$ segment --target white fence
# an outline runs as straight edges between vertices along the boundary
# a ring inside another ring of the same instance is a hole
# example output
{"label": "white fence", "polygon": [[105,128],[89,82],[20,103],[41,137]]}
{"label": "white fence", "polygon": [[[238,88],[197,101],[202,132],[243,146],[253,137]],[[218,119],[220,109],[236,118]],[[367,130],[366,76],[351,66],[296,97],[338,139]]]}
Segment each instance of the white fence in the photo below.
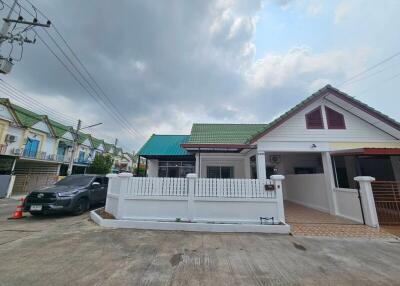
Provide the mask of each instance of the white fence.
{"label": "white fence", "polygon": [[[117,175],[109,175],[110,180],[108,190],[106,206],[106,211],[112,214],[119,219],[170,221],[221,222],[259,222],[261,217],[274,218],[274,222],[284,222],[284,216],[282,190],[282,184],[283,176],[275,175],[273,180],[241,179],[198,179],[195,174],[189,174],[187,178],[134,178],[129,174],[121,174]],[[274,185],[273,189],[266,190],[266,185]]]}

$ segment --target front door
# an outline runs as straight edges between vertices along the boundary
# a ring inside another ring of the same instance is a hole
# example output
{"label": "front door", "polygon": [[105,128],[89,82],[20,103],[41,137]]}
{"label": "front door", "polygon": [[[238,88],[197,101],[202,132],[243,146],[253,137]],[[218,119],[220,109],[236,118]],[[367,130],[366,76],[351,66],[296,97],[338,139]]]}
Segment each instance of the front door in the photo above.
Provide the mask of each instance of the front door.
{"label": "front door", "polygon": [[37,153],[40,141],[29,138],[28,137],[24,151],[24,156],[26,157],[35,158]]}

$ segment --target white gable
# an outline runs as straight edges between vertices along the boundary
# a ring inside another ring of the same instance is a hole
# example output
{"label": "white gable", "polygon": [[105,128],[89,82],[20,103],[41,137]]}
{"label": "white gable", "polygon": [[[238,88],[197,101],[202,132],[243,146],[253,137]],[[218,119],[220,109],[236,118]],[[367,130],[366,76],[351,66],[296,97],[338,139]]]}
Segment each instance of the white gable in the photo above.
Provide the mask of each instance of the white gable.
{"label": "white gable", "polygon": [[97,149],[103,151],[104,151],[104,147],[103,144],[100,144]]}
{"label": "white gable", "polygon": [[69,132],[66,132],[62,137],[62,138],[73,141],[74,139],[73,135]]}
{"label": "white gable", "polygon": [[8,109],[5,105],[0,105],[0,118],[10,121],[14,122],[15,121],[12,115]]}
{"label": "white gable", "polygon": [[[346,110],[346,106],[342,105],[343,106],[326,99],[319,99],[302,110],[265,135],[257,141],[257,144],[271,142],[378,142],[399,141],[391,135],[363,119],[357,113],[357,116],[352,113],[356,108],[358,113],[359,111],[357,107],[352,106],[352,109]],[[326,118],[324,110],[324,105],[344,115],[346,129],[327,129]],[[324,129],[307,129],[306,124],[305,115],[319,106],[322,106],[322,112],[324,120]]]}
{"label": "white gable", "polygon": [[45,121],[40,121],[38,122],[32,126],[30,127],[32,128],[46,133],[49,134],[51,133],[49,128]]}
{"label": "white gable", "polygon": [[91,145],[91,143],[88,137],[82,144],[90,147]]}

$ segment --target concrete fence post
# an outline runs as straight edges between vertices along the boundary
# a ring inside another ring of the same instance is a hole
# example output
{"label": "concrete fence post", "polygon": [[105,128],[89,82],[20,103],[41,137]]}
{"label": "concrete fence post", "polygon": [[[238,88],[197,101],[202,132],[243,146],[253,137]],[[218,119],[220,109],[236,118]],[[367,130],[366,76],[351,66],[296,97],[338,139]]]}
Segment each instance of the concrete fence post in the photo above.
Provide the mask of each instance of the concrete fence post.
{"label": "concrete fence post", "polygon": [[280,222],[285,223],[284,205],[283,201],[283,197],[282,182],[285,178],[283,175],[271,175],[270,178],[273,182],[275,187],[276,197],[278,209],[278,218]]}
{"label": "concrete fence post", "polygon": [[120,189],[119,193],[118,206],[116,217],[118,219],[123,219],[124,217],[125,208],[124,205],[127,192],[128,194],[129,180],[133,175],[132,173],[119,173],[118,176],[117,180],[121,180],[119,185]]}
{"label": "concrete fence post", "polygon": [[360,193],[362,206],[364,215],[365,223],[367,225],[373,227],[379,227],[379,223],[376,210],[374,198],[372,190],[371,182],[375,181],[375,178],[368,176],[359,176],[354,178],[355,181],[359,182],[360,188]]}
{"label": "concrete fence post", "polygon": [[109,203],[109,201],[108,194],[115,193],[116,193],[115,188],[117,187],[116,182],[118,176],[119,175],[110,173],[105,176],[110,180],[108,180],[107,193],[105,208],[105,211],[114,215],[115,215],[116,210],[113,210]]}
{"label": "concrete fence post", "polygon": [[193,173],[189,173],[191,174],[187,174],[188,186],[188,199],[187,203],[188,215],[188,219],[189,221],[193,221],[194,217],[194,209],[195,189],[195,185],[197,178],[197,174]]}

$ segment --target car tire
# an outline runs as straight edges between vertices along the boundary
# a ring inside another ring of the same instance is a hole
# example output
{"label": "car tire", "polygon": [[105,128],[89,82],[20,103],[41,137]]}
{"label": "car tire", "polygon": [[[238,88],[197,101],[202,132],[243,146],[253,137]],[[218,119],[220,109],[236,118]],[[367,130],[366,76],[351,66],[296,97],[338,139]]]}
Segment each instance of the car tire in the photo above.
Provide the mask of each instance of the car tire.
{"label": "car tire", "polygon": [[33,216],[40,217],[38,216],[42,216],[45,215],[41,212],[31,212],[29,213]]}
{"label": "car tire", "polygon": [[73,214],[75,215],[79,215],[85,212],[89,207],[88,200],[84,198],[80,198],[82,199],[79,199],[74,208]]}

